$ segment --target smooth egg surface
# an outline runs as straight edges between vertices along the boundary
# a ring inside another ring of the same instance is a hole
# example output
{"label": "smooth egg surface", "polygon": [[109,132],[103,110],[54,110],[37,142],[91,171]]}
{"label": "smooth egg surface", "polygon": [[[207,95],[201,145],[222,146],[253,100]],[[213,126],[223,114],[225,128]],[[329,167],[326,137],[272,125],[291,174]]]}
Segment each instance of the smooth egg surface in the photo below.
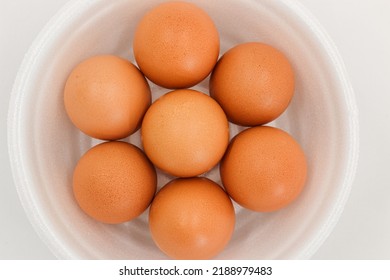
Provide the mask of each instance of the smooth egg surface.
{"label": "smooth egg surface", "polygon": [[161,189],[157,194],[151,205],[149,213],[149,225],[153,240],[160,249],[171,258],[176,259],[209,259],[215,256],[224,249],[230,240],[234,230],[235,222],[235,212],[230,198],[220,186],[214,182],[206,178],[199,178],[180,179],[176,179],[170,182]]}
{"label": "smooth egg surface", "polygon": [[277,128],[266,126],[259,126],[246,129],[235,136],[232,140],[220,165],[220,174],[223,185],[232,199],[242,206],[253,211],[264,212],[269,212],[278,210],[285,207],[294,201],[303,190],[307,174],[307,164],[304,152],[295,139],[286,132]]}
{"label": "smooth egg surface", "polygon": [[91,217],[98,221],[111,224],[116,224],[129,221],[137,217],[146,210],[153,198],[157,187],[157,177],[155,169],[141,150],[137,147],[128,143],[117,141],[105,142],[93,147],[84,154],[78,162],[74,171],[73,180],[73,190],[76,201],[83,211]]}
{"label": "smooth egg surface", "polygon": [[111,55],[99,55],[87,59],[83,61],[74,68],[67,79],[64,91],[64,102],[66,111],[70,119],[74,125],[86,134],[94,138],[105,140],[115,140],[127,137],[138,129],[139,129],[142,118],[151,102],[151,93],[149,85],[139,69],[130,62],[117,56]]}
{"label": "smooth egg surface", "polygon": [[228,121],[225,114],[216,101],[207,95],[198,91],[187,89],[182,89],[169,92],[165,94],[153,103],[145,114],[141,129],[141,133],[143,148],[146,154],[156,167],[171,175],[179,177],[189,177],[196,176],[208,171],[218,163],[222,157],[228,145],[229,139],[229,128]]}
{"label": "smooth egg surface", "polygon": [[272,121],[282,114],[288,106],[294,94],[294,74],[292,66],[284,54],[272,46],[258,42],[249,42],[240,44],[228,50],[219,60],[211,75],[209,84],[210,90],[210,96],[216,99],[226,113],[230,121],[236,124],[244,126],[253,126],[265,124]]}
{"label": "smooth egg surface", "polygon": [[161,3],[146,13],[137,26],[133,42],[133,50],[136,61],[141,70],[149,80],[163,87],[173,89],[182,88],[187,88],[195,85],[207,77],[210,73],[218,59],[220,46],[219,35],[215,25],[206,12],[197,6],[191,3],[176,1]]}

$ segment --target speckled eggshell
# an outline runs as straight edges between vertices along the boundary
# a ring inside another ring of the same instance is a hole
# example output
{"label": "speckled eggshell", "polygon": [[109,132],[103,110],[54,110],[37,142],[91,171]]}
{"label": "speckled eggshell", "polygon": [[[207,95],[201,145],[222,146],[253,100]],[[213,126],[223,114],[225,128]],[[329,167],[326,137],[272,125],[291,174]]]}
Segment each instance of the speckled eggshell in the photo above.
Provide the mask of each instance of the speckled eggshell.
{"label": "speckled eggshell", "polygon": [[275,211],[285,207],[294,201],[304,188],[307,174],[307,164],[304,152],[298,143],[286,132],[277,128],[266,126],[259,126],[244,130],[233,138],[220,165],[220,172],[223,185],[232,199],[242,206],[253,211],[266,212]]}
{"label": "speckled eggshell", "polygon": [[294,93],[294,75],[292,66],[285,55],[275,48],[269,45],[257,42],[249,42],[240,44],[230,49],[221,57],[211,75],[210,82],[210,95],[217,100],[226,113],[230,121],[236,124],[246,126],[253,126],[265,124],[275,119],[283,113],[289,105]]}
{"label": "speckled eggshell", "polygon": [[235,222],[235,212],[230,198],[220,186],[211,180],[204,178],[191,178],[189,179],[176,179],[170,182],[161,189],[157,194],[151,205],[149,213],[149,227],[154,241],[161,250],[170,257],[174,259],[211,259],[224,249],[230,240],[234,230]]}
{"label": "speckled eggshell", "polygon": [[219,50],[220,44],[218,31],[212,20],[205,11],[192,3],[177,1],[163,3],[148,11],[140,21],[137,26],[133,42],[133,50],[136,61],[142,72],[153,82],[163,87],[173,89],[190,87],[198,83],[207,77],[216,63],[219,55]]}
{"label": "speckled eggshell", "polygon": [[169,174],[179,177],[190,177],[199,175],[209,170],[219,162],[227,148],[229,140],[229,127],[227,118],[223,111],[216,101],[207,95],[198,91],[187,89],[182,89],[166,93],[152,104],[146,113],[141,128],[141,133],[143,148],[150,160],[159,168]]}
{"label": "speckled eggshell", "polygon": [[73,190],[76,201],[82,210],[88,215],[98,221],[111,224],[116,224],[126,222],[135,218],[145,211],[151,202],[156,191],[157,183],[157,177],[155,169],[141,150],[137,147],[128,143],[117,141],[105,142],[93,147],[84,154],[76,165],[73,176]]}
{"label": "speckled eggshell", "polygon": [[64,102],[66,111],[73,124],[86,134],[92,137],[105,140],[115,140],[127,137],[138,129],[145,113],[151,102],[151,94],[149,86],[146,80],[138,68],[129,61],[113,55],[99,55],[87,59],[83,61],[74,68],[67,79],[64,91]]}

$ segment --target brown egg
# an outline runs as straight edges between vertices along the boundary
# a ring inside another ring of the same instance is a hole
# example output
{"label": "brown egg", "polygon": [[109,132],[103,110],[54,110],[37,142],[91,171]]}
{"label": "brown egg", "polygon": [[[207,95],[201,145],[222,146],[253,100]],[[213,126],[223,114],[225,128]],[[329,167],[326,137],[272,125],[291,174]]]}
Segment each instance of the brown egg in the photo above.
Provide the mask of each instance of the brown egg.
{"label": "brown egg", "polygon": [[219,55],[219,34],[212,20],[204,10],[191,3],[175,1],[160,4],[145,14],[139,23],[136,29],[133,44],[133,49],[136,61],[142,72],[153,82],[166,88],[185,88],[190,87],[198,83],[207,77],[216,63]]}
{"label": "brown egg", "polygon": [[264,126],[260,126],[247,129],[237,135],[233,138],[221,163],[220,167],[220,171],[222,182],[228,194],[239,204],[244,207],[255,211],[266,212],[274,211],[285,207],[294,201],[302,191],[305,183],[307,172],[307,165],[304,153],[300,146],[288,133],[276,128]]}
{"label": "brown egg", "polygon": [[223,155],[227,147],[229,140],[229,128],[226,116],[221,108],[215,100],[203,93],[193,90],[184,89],[173,91],[165,94],[151,105],[144,117],[141,130],[142,141],[144,150],[151,161],[160,169],[174,176],[183,177],[190,177],[199,175],[209,170],[219,162]]}
{"label": "brown egg", "polygon": [[235,212],[231,201],[229,197],[219,185],[208,179],[204,178],[191,178],[189,179],[177,179],[170,182],[161,189],[157,194],[151,205],[149,215],[149,225],[153,239],[158,247],[166,254],[170,257],[176,259],[209,259],[215,256],[224,249],[230,240],[234,229],[235,221]]}
{"label": "brown egg", "polygon": [[156,172],[154,168],[140,149],[129,143],[119,142],[106,142],[98,145],[92,148],[84,154],[77,164],[73,177],[73,189],[76,200],[83,211],[91,217],[98,221],[111,224],[115,224],[129,221],[138,216],[146,210],[154,196],[156,190],[157,180]]}
{"label": "brown egg", "polygon": [[226,113],[230,121],[237,124],[247,126],[253,126],[265,124],[275,119],[283,113],[289,104],[294,92],[294,75],[292,67],[284,54],[271,46],[261,43],[252,42],[238,45],[227,51],[218,62],[210,78],[210,95],[217,100]]}
{"label": "brown egg", "polygon": [[138,68],[128,61],[119,57],[111,55],[98,55],[90,58],[82,62],[73,69],[66,82],[64,93],[65,108],[69,117],[75,126],[88,135],[95,138],[106,140],[114,140],[123,138],[128,136],[134,132],[139,128],[143,116],[151,102],[151,94],[149,86],[146,80]]}

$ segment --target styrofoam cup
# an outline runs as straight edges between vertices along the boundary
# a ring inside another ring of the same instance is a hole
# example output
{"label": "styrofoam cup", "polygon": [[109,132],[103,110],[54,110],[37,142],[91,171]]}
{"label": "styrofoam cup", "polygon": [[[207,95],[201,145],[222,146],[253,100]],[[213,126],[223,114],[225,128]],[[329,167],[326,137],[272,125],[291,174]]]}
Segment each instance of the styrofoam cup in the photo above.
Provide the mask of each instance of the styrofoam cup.
{"label": "styrofoam cup", "polygon": [[[162,1],[144,1],[126,0],[112,1],[96,0],[92,1],[71,1],[49,22],[36,39],[26,55],[16,79],[10,103],[8,135],[10,158],[16,186],[27,215],[42,239],[57,257],[63,259],[163,259],[167,258],[154,244],[148,229],[147,220],[148,210],[133,221],[118,225],[108,225],[97,222],[85,215],[75,202],[72,191],[72,175],[76,162],[87,149],[99,142],[85,135],[72,125],[64,111],[63,92],[65,80],[74,66],[84,59],[97,54],[116,54],[134,62],[132,51],[132,40],[136,24],[147,10]],[[287,111],[271,124],[290,132],[302,146],[308,158],[308,180],[302,195],[287,208],[273,213],[255,213],[235,205],[237,220],[235,231],[231,241],[217,259],[307,259],[316,251],[331,231],[341,214],[352,185],[358,158],[358,121],[356,104],[352,88],[347,78],[342,61],[332,42],[314,18],[298,2],[289,0],[267,1],[213,1],[199,0],[194,2],[208,12],[215,22],[221,36],[221,54],[236,44],[251,41],[258,41],[270,44],[284,52],[292,63],[296,76],[296,93]],[[152,84],[153,100],[167,91]],[[159,188],[172,178],[160,172],[158,178]],[[217,167],[205,175],[220,183]],[[138,132],[125,140],[140,145],[140,137]],[[207,93],[208,79],[194,88]],[[231,125],[232,136],[243,128]]]}

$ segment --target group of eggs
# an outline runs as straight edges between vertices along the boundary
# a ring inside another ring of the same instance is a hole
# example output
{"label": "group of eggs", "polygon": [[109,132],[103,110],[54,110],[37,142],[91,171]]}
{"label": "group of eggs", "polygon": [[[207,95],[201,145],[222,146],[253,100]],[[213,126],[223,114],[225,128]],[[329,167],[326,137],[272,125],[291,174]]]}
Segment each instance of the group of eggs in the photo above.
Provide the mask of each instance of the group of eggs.
{"label": "group of eggs", "polygon": [[[168,256],[175,259],[208,259],[214,257],[227,245],[233,234],[235,223],[235,212],[231,198],[243,207],[254,211],[267,212],[278,210],[290,204],[301,192],[306,180],[307,165],[304,153],[299,145],[288,133],[277,128],[263,125],[279,117],[288,106],[294,93],[294,73],[285,55],[271,46],[258,42],[243,43],[235,46],[219,57],[220,42],[217,28],[205,11],[193,4],[182,2],[165,2],[148,11],[138,23],[133,41],[133,51],[138,68],[129,61],[114,55],[99,55],[84,60],[73,69],[65,83],[64,100],[66,112],[74,125],[89,136],[106,141],[91,148],[79,160],[73,173],[73,190],[76,201],[82,210],[97,221],[114,224],[130,221],[149,208],[149,227],[154,242]],[[150,87],[146,78],[158,85],[171,90],[152,103]],[[157,192],[156,168],[177,178],[169,182]],[[142,149],[120,140],[134,133],[141,128]],[[202,175],[219,164],[220,176],[223,187]],[[189,88],[201,82],[210,74],[209,95]],[[229,121],[245,128],[229,142]]]}

